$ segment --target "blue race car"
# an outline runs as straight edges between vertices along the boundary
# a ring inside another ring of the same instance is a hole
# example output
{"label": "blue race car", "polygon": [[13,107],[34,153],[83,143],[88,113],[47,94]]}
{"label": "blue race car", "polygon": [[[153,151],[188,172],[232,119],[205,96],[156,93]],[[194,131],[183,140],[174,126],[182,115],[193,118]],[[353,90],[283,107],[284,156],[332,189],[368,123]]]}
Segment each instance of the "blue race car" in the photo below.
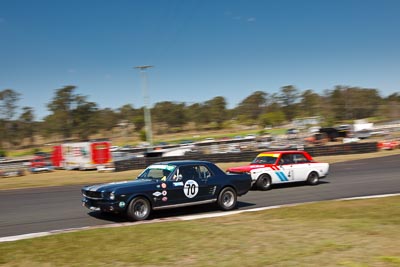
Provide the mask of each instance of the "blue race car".
{"label": "blue race car", "polygon": [[251,189],[251,177],[247,174],[227,174],[211,162],[203,161],[172,161],[168,162],[162,162],[150,165],[135,179],[130,181],[118,182],[96,185],[82,187],[83,205],[92,210],[104,212],[126,213],[131,220],[137,221],[147,219],[152,210],[172,208],[211,203],[216,203],[220,209],[225,211],[234,209],[237,204],[237,197],[245,194]]}

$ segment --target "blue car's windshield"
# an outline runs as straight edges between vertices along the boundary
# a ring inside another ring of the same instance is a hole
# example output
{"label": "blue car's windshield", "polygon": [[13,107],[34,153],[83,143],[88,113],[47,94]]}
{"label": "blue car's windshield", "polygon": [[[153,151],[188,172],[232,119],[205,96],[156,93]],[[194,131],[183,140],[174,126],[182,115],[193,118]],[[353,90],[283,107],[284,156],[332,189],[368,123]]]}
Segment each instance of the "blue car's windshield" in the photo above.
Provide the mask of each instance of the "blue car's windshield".
{"label": "blue car's windshield", "polygon": [[176,166],[172,165],[157,164],[153,164],[148,167],[139,175],[137,179],[161,179],[166,180],[173,171],[175,170]]}

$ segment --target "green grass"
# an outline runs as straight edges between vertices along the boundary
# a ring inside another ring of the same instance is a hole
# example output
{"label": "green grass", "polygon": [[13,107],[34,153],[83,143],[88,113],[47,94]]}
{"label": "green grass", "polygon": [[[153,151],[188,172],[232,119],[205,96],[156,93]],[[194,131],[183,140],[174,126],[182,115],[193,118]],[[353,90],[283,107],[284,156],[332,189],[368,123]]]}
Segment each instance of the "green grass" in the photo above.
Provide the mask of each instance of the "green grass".
{"label": "green grass", "polygon": [[400,266],[400,197],[390,197],[377,199],[324,202],[293,207],[191,221],[164,222],[151,224],[140,224],[118,228],[97,229],[5,243],[0,243],[0,266],[389,266]]}

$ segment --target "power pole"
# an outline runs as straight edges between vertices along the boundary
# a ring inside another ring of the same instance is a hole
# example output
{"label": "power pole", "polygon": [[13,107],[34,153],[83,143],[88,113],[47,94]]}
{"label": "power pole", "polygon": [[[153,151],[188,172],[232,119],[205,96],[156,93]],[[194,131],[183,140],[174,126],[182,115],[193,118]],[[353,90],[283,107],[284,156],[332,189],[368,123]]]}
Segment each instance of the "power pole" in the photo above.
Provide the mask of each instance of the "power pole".
{"label": "power pole", "polygon": [[151,113],[149,107],[149,98],[147,86],[147,80],[146,69],[153,67],[154,66],[148,65],[145,65],[141,66],[137,66],[133,68],[139,69],[142,77],[142,86],[144,101],[144,116],[146,132],[146,140],[149,144],[151,148],[153,145],[152,134],[151,117]]}

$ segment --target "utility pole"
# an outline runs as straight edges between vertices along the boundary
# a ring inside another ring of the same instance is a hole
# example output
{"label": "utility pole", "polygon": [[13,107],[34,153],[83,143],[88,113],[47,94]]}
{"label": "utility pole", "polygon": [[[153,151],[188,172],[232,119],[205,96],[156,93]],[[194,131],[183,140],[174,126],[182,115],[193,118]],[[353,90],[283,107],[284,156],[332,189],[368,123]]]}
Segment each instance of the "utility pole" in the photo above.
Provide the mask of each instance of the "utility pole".
{"label": "utility pole", "polygon": [[153,67],[154,66],[148,65],[145,65],[141,66],[137,66],[133,68],[139,69],[142,77],[142,86],[144,101],[144,116],[146,132],[146,140],[149,144],[151,148],[153,145],[152,135],[151,116],[150,110],[148,106],[149,106],[149,98],[147,86],[147,82],[146,69]]}

